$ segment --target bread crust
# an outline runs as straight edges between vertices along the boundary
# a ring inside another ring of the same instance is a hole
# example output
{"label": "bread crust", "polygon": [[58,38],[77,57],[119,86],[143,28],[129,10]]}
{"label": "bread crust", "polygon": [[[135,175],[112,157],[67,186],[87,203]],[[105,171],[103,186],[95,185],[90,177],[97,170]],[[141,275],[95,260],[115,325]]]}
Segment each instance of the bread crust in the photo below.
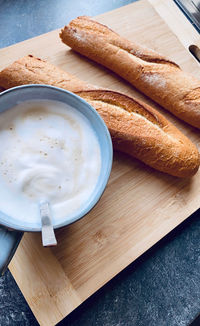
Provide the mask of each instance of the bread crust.
{"label": "bread crust", "polygon": [[86,16],[82,16],[73,20],[61,30],[60,36],[62,41],[76,51],[97,62],[110,69],[131,83],[135,87],[178,117],[188,123],[195,127],[200,128],[200,81],[193,77],[193,76],[182,71],[176,63],[161,55],[156,52],[136,43],[128,41],[104,25],[97,22]]}
{"label": "bread crust", "polygon": [[108,127],[112,137],[114,148],[135,157],[150,166],[160,171],[179,177],[190,177],[196,173],[200,164],[198,151],[195,145],[186,137],[172,124],[163,116],[153,108],[142,102],[126,95],[116,92],[92,86],[65,72],[47,62],[32,56],[27,56],[15,62],[0,72],[0,86],[6,89],[12,87],[25,84],[47,84],[63,88],[75,93],[84,99],[94,107],[103,118]]}

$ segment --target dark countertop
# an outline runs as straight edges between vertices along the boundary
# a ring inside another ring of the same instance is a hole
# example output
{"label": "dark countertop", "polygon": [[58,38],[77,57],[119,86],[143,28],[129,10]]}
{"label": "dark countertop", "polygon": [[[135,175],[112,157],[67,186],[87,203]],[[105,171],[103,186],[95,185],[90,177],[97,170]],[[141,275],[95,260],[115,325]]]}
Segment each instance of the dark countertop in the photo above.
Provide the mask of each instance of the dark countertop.
{"label": "dark countertop", "polygon": [[[113,279],[62,321],[59,325],[79,326],[187,326],[200,311],[200,224],[199,211],[189,218],[177,228]],[[0,30],[1,34],[0,47],[4,47],[63,26],[76,16],[85,14],[93,16],[113,9],[132,2],[128,0],[88,0],[82,1],[78,0],[68,1],[61,0],[53,1],[37,0],[33,1],[17,0],[0,0]],[[4,277],[0,278],[0,326],[13,325],[21,325],[34,326],[38,324],[9,271],[7,271]]]}

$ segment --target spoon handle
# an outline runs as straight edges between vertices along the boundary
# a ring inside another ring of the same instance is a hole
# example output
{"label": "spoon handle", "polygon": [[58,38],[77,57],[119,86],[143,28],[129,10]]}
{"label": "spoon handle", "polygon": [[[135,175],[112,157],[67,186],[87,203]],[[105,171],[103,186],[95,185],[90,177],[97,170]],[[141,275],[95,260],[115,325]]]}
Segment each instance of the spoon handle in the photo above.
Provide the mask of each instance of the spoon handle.
{"label": "spoon handle", "polygon": [[57,241],[55,235],[53,227],[51,215],[49,202],[47,201],[41,201],[39,204],[40,210],[40,214],[42,225],[42,242],[44,247],[52,246],[56,246],[57,245]]}

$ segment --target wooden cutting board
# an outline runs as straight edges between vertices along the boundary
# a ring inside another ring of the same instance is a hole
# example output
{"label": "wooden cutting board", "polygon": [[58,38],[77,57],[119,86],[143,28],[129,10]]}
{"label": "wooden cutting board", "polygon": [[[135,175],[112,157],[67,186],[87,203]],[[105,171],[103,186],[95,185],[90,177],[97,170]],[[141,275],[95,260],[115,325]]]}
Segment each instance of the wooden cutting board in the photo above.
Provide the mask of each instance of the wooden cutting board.
{"label": "wooden cutting board", "polygon": [[[56,232],[58,242],[58,246],[52,249],[42,249],[40,234],[26,233],[10,265],[10,269],[16,281],[40,325],[54,325],[62,319],[98,289],[179,224],[200,207],[200,172],[190,180],[182,180],[157,172],[134,159],[119,153],[115,153],[113,167],[109,183],[105,192],[97,206],[83,219],[76,223]],[[0,70],[21,56],[31,54],[41,57],[91,83],[121,91],[139,98],[153,105],[172,121],[189,137],[200,147],[199,132],[174,118],[135,90],[130,85],[107,70],[71,51],[59,40],[58,31],[54,31],[4,49],[0,50]],[[107,24],[122,35],[159,51],[177,62],[185,70],[192,73],[198,77],[200,73],[199,65],[179,41],[147,0],[137,2],[97,17],[98,21]]]}

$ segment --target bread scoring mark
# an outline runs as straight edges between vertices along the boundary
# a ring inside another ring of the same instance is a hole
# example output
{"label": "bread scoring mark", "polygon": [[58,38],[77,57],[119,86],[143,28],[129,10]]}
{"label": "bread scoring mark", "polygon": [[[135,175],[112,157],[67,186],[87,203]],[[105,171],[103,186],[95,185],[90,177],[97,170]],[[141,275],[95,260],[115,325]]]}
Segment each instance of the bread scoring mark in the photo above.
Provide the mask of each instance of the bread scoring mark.
{"label": "bread scoring mark", "polygon": [[161,130],[164,126],[162,122],[157,115],[148,108],[148,106],[144,107],[140,101],[137,101],[130,97],[126,95],[116,92],[108,90],[90,90],[86,91],[83,91],[75,93],[87,100],[91,100],[96,102],[98,101],[107,104],[109,104],[126,111],[126,112],[131,114],[133,113],[137,114],[141,117],[145,118],[153,124],[158,126]]}
{"label": "bread scoring mark", "polygon": [[169,60],[165,60],[164,58],[154,57],[153,57],[149,55],[140,54],[140,51],[136,50],[134,53],[134,50],[132,50],[124,49],[123,47],[116,45],[112,43],[110,43],[113,47],[117,48],[122,51],[123,51],[128,54],[128,55],[132,60],[136,60],[143,65],[145,61],[146,66],[147,65],[153,66],[152,65],[152,63],[157,64],[167,64],[174,67],[178,69],[180,69],[180,67],[175,63]]}
{"label": "bread scoring mark", "polygon": [[[96,107],[96,104],[99,103],[101,107],[104,104],[108,106],[110,105],[112,107],[120,113],[124,114],[124,112],[131,118],[138,118],[143,119],[144,123],[143,128],[145,128],[146,131],[148,127],[149,135],[149,136],[153,136],[155,139],[157,136],[155,134],[153,135],[152,131],[154,130],[155,132],[155,129],[163,134],[167,137],[170,138],[173,143],[177,143],[177,141],[180,145],[184,145],[183,144],[179,139],[180,138],[175,138],[171,135],[168,133],[164,131],[164,129],[159,126],[160,125],[155,124],[146,117],[141,115],[137,112],[130,112],[124,109],[124,108],[117,105],[116,104],[108,103],[106,101],[90,99],[85,98],[91,105],[94,103]],[[139,141],[145,145],[145,140],[140,139],[142,140]],[[107,126],[110,130],[109,124],[107,121]],[[121,134],[121,130],[116,131],[120,134]],[[134,130],[134,123],[132,126],[132,130]],[[175,156],[172,152],[171,157]],[[118,116],[119,121],[121,121],[120,118],[120,116]],[[157,144],[155,145],[158,147],[161,145]],[[126,133],[128,132],[127,130]]]}
{"label": "bread scoring mark", "polygon": [[183,99],[185,102],[190,101],[190,102],[192,101],[196,102],[197,100],[199,103],[200,99],[200,87],[196,87],[198,88],[195,88],[191,90],[185,95]]}
{"label": "bread scoring mark", "polygon": [[[137,51],[131,50],[129,53],[135,56],[136,56],[144,61],[152,63],[161,64],[166,64],[170,65],[175,66],[175,67],[180,69],[179,65],[174,62],[170,60],[165,59],[163,58],[153,57],[149,55],[145,55],[136,50]],[[155,54],[156,56],[156,51]]]}

